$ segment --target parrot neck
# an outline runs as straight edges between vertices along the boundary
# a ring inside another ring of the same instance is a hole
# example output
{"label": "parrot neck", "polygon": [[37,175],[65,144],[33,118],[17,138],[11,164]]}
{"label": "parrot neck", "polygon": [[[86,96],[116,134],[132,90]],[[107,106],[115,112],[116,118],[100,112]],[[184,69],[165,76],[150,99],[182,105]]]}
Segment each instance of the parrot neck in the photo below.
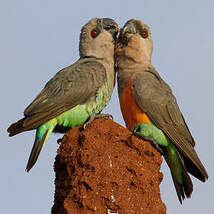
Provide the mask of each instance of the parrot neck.
{"label": "parrot neck", "polygon": [[114,62],[115,64],[114,59],[114,57],[110,56],[112,57],[109,57],[98,60],[99,61],[103,64],[107,72],[107,76],[109,81],[111,85],[112,90],[113,90],[115,82],[115,69],[114,69],[115,67]]}
{"label": "parrot neck", "polygon": [[151,66],[152,50],[153,50],[152,45],[152,43],[151,42],[151,47],[137,34],[133,36],[132,37],[126,46],[123,44],[119,44],[117,48],[116,47],[116,52],[118,67],[123,69],[124,71],[127,67],[127,70],[129,70],[133,68],[140,67],[146,68]]}
{"label": "parrot neck", "polygon": [[80,41],[80,57],[82,58],[86,57],[87,58],[92,58],[101,63],[105,68],[107,72],[108,80],[109,78],[110,83],[112,83],[112,90],[114,86],[114,78],[115,74],[114,69],[114,41],[112,36],[110,33],[103,31],[96,39],[88,41]]}
{"label": "parrot neck", "polygon": [[124,72],[126,70],[130,72],[132,70],[136,70],[136,68],[143,68],[145,69],[151,66],[151,57],[143,53],[145,52],[140,49],[140,48],[135,49],[129,46],[116,50],[117,61],[117,65],[120,71],[121,68]]}

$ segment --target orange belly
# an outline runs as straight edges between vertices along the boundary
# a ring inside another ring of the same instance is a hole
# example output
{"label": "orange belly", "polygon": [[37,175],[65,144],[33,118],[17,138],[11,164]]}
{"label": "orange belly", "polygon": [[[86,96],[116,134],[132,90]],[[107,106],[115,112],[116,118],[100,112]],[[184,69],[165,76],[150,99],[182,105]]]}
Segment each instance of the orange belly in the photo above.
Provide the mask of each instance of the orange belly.
{"label": "orange belly", "polygon": [[144,123],[151,124],[151,121],[147,115],[137,104],[134,99],[132,92],[131,81],[130,82],[124,90],[123,89],[122,96],[120,96],[120,103],[121,109],[126,125],[129,130],[132,130],[134,127],[135,123]]}

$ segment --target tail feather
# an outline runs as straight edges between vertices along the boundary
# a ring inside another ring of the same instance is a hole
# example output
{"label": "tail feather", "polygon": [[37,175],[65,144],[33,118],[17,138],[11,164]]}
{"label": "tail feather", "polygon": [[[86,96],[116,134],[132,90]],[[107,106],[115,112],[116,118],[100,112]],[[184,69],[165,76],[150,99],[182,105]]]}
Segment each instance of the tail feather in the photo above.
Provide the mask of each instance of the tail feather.
{"label": "tail feather", "polygon": [[25,118],[24,118],[20,120],[15,123],[12,124],[7,130],[9,134],[9,136],[13,136],[27,130],[24,126],[23,128],[23,125]]}
{"label": "tail feather", "polygon": [[179,183],[173,174],[171,170],[171,174],[173,181],[176,191],[178,198],[180,203],[182,204],[182,202],[185,198],[184,190],[182,186],[182,185],[179,184]]}
{"label": "tail feather", "polygon": [[191,179],[186,169],[187,168],[182,168],[184,169],[183,174],[183,186],[185,194],[187,198],[190,198],[193,191],[193,184]]}
{"label": "tail feather", "polygon": [[47,135],[49,130],[47,130],[40,141],[38,140],[37,135],[33,146],[33,147],[31,151],[31,153],[26,167],[26,171],[29,172],[32,167],[33,167],[36,162],[41,151],[42,147],[44,144],[46,140]]}
{"label": "tail feather", "polygon": [[[179,200],[182,205],[182,201],[187,197],[188,198],[190,198],[193,191],[193,186],[192,181],[189,175],[181,155],[174,145],[171,144],[171,145],[164,149],[164,156],[166,161],[169,166],[174,184],[177,194]],[[180,170],[177,169],[180,168]],[[176,163],[177,161],[177,165]]]}
{"label": "tail feather", "polygon": [[184,168],[183,167],[183,172],[182,174],[183,178],[183,182],[181,185],[178,181],[172,172],[171,170],[171,173],[173,181],[176,191],[178,198],[180,203],[182,204],[182,202],[186,197],[189,198],[191,197],[191,194],[193,190],[193,186],[190,176],[188,174],[186,169]]}

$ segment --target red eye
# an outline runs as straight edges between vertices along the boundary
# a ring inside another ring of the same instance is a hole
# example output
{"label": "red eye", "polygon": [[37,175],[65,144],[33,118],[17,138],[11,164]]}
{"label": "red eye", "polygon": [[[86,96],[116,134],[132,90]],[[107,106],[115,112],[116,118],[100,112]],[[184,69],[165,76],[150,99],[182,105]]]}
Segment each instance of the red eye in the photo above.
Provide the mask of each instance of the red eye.
{"label": "red eye", "polygon": [[91,32],[91,35],[94,39],[97,35],[97,32],[98,31],[94,30]]}
{"label": "red eye", "polygon": [[142,37],[144,38],[148,38],[148,31],[146,30],[145,29],[142,33]]}

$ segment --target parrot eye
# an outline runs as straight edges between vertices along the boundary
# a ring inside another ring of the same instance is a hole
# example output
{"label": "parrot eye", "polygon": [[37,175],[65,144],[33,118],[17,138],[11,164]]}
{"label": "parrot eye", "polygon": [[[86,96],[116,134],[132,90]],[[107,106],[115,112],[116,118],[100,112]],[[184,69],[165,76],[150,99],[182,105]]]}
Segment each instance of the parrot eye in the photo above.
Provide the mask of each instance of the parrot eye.
{"label": "parrot eye", "polygon": [[148,38],[148,34],[149,35],[147,30],[145,29],[144,28],[142,32],[142,36],[144,39]]}
{"label": "parrot eye", "polygon": [[98,33],[96,29],[95,29],[91,31],[91,35],[94,39],[98,34]]}

